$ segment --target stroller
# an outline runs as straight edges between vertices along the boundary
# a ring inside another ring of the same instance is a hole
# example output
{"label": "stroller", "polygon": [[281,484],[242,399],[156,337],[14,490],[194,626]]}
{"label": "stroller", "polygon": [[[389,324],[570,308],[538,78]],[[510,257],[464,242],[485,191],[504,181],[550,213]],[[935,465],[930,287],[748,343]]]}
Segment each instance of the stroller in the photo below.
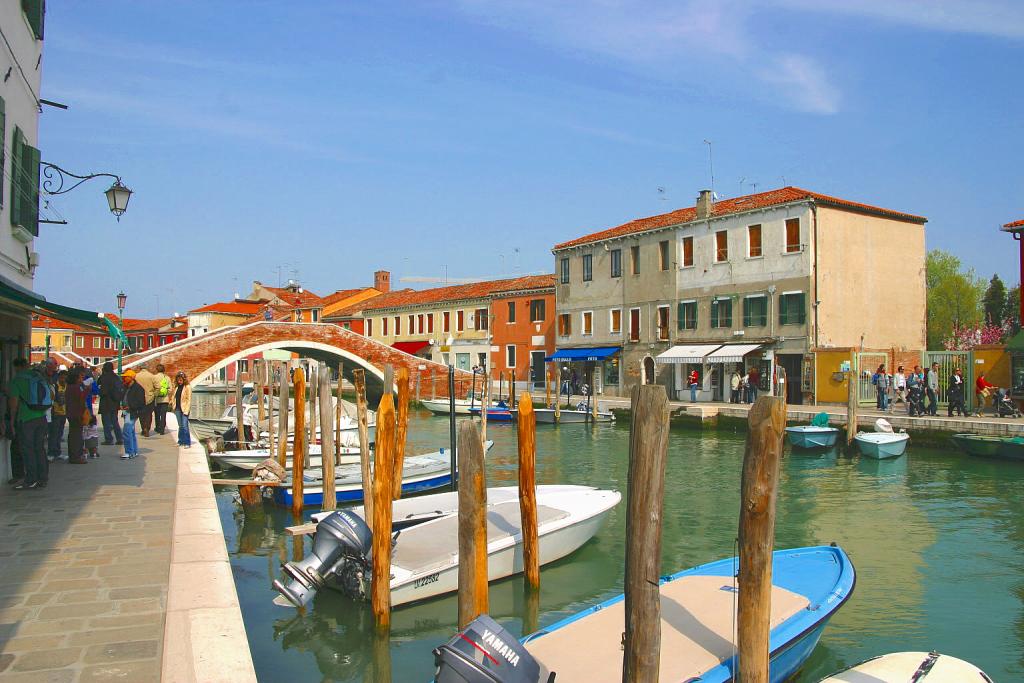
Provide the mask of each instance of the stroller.
{"label": "stroller", "polygon": [[1024,413],[1022,413],[1012,399],[1011,399],[1007,390],[1001,388],[997,390],[993,400],[997,417],[1008,417],[1017,418],[1024,417]]}
{"label": "stroller", "polygon": [[907,393],[908,416],[923,416],[926,414],[924,400],[926,395],[920,382],[908,386]]}

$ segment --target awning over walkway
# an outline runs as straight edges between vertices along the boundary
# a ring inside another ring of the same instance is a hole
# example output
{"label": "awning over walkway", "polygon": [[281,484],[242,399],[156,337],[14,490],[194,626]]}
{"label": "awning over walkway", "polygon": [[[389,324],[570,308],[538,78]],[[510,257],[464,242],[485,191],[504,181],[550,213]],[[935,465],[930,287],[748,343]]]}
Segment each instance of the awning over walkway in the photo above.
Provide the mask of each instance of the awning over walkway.
{"label": "awning over walkway", "polygon": [[738,363],[743,361],[744,356],[762,347],[762,344],[750,344],[730,343],[722,346],[711,353],[704,359],[708,362],[729,363]]}
{"label": "awning over walkway", "polygon": [[11,307],[30,313],[37,313],[94,330],[107,332],[116,339],[121,338],[126,341],[116,324],[99,313],[71,307],[48,301],[40,295],[20,287],[12,283],[5,278],[0,277],[0,301]]}
{"label": "awning over walkway", "polygon": [[601,361],[621,350],[621,347],[614,346],[612,347],[597,347],[575,348],[558,349],[554,354],[544,359],[548,362],[563,361]]}
{"label": "awning over walkway", "polygon": [[411,355],[415,355],[425,347],[429,346],[429,341],[405,341],[403,342],[396,342],[392,344],[392,348],[406,353]]}
{"label": "awning over walkway", "polygon": [[696,344],[694,345],[684,345],[674,346],[657,356],[655,360],[660,363],[671,363],[675,364],[694,363],[702,363],[707,355],[721,346],[720,344]]}

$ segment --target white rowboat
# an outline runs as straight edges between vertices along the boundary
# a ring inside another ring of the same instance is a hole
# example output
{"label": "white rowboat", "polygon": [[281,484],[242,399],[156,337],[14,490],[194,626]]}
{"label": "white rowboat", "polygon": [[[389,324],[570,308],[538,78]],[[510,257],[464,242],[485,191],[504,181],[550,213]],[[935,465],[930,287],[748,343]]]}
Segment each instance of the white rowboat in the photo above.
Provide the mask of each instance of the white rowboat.
{"label": "white rowboat", "polygon": [[898,652],[875,657],[824,679],[821,683],[961,683],[972,681],[979,683],[991,683],[992,679],[974,665],[954,657],[937,653],[915,652]]}

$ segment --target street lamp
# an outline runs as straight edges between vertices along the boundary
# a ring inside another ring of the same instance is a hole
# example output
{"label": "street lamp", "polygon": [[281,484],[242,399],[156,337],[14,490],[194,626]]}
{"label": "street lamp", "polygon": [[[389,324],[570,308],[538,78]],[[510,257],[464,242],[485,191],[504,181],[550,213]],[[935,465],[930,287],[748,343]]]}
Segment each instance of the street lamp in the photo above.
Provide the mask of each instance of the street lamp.
{"label": "street lamp", "polygon": [[[110,211],[119,221],[121,216],[126,211],[132,192],[129,188],[124,185],[119,176],[108,173],[97,173],[85,175],[74,174],[54,164],[44,162],[41,167],[44,178],[42,189],[49,194],[54,195],[63,194],[69,192],[88,180],[99,177],[113,178],[114,182],[105,192]],[[76,183],[67,178],[77,179]],[[65,182],[71,183],[66,189]]]}
{"label": "street lamp", "polygon": [[123,314],[126,304],[126,294],[121,290],[116,296],[118,311],[119,309],[119,323],[120,337],[118,340],[118,349],[117,370],[119,376],[122,372],[122,365],[124,345],[124,337]]}

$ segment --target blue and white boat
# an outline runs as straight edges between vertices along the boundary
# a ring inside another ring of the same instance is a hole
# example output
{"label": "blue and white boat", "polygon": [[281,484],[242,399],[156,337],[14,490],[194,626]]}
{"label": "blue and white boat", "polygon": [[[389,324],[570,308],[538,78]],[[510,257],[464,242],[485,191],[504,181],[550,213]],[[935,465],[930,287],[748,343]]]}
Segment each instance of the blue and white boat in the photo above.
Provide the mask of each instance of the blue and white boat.
{"label": "blue and white boat", "polygon": [[[505,401],[500,401],[488,408],[487,415],[488,422],[514,422],[514,411],[510,410]],[[481,417],[482,409],[478,406],[469,410],[470,414],[476,417]]]}
{"label": "blue and white boat", "polygon": [[[689,569],[661,579],[661,621],[660,681],[705,683],[733,681],[738,672],[735,637],[737,594],[737,558],[730,558]],[[780,683],[798,671],[811,654],[831,616],[851,597],[855,584],[855,570],[845,551],[833,545],[775,551],[773,558],[770,631],[770,682]],[[522,648],[530,659],[526,669],[540,673],[553,672],[557,680],[619,683],[622,675],[622,631],[626,616],[623,594],[558,622],[523,639]],[[462,647],[460,640],[479,652],[496,642],[494,634],[484,630],[482,642],[474,642],[473,625],[437,651],[441,666],[449,653]],[[438,681],[457,680],[438,675]]]}
{"label": "blue and white boat", "polygon": [[901,456],[905,451],[910,437],[905,431],[895,432],[889,422],[883,418],[879,418],[875,423],[875,432],[858,432],[854,438],[862,454],[870,458],[879,459],[887,459]]}
{"label": "blue and white boat", "polygon": [[795,448],[809,449],[830,448],[836,444],[840,430],[834,427],[809,425],[789,426],[785,430],[791,445]]}

